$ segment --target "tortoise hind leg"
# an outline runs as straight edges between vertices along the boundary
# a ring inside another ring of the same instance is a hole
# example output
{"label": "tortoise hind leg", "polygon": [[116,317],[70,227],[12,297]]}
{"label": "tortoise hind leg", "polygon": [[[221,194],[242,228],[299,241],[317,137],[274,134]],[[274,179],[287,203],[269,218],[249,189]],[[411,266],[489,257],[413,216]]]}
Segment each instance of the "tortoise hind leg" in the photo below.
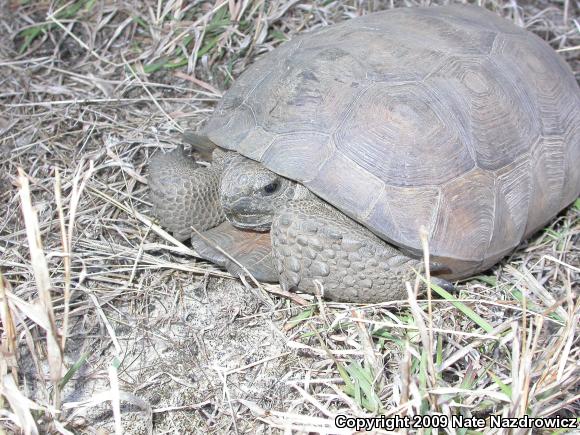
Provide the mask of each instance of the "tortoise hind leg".
{"label": "tortoise hind leg", "polygon": [[311,293],[315,291],[317,281],[322,287],[324,297],[335,300],[353,302],[381,302],[407,298],[404,280],[412,280],[415,276],[414,270],[421,270],[422,261],[408,257],[395,248],[380,239],[367,229],[317,198],[290,202],[274,216],[271,233],[274,255],[280,276],[280,283],[285,290],[296,289]]}

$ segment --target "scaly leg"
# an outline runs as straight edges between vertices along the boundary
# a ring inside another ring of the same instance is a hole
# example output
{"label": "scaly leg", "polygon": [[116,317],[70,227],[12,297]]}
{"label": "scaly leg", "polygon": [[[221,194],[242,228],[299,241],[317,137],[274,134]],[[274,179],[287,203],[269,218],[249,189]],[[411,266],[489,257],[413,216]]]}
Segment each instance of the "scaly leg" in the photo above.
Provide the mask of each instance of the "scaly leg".
{"label": "scaly leg", "polygon": [[[269,233],[263,233],[239,230],[235,228],[227,221],[220,202],[220,187],[222,174],[231,154],[216,149],[213,154],[213,164],[209,167],[199,166],[180,148],[166,154],[158,154],[151,160],[149,175],[150,199],[153,204],[153,212],[160,220],[161,225],[171,231],[178,240],[182,241],[190,237],[194,247],[201,257],[225,268],[236,277],[245,273],[244,268],[260,281],[278,282],[278,274],[274,266]],[[242,267],[221,252],[216,246],[235,259]],[[192,231],[192,225],[198,232]]]}
{"label": "scaly leg", "polygon": [[[338,301],[374,303],[408,298],[404,282],[408,280],[415,281],[415,271],[423,271],[423,261],[406,256],[361,225],[317,198],[290,202],[274,217],[271,231],[273,250],[277,268],[280,274],[280,283],[285,290],[297,289],[312,293],[316,287],[316,281],[322,286],[324,297]],[[444,279],[438,282],[449,287]]]}
{"label": "scaly leg", "polygon": [[182,148],[178,148],[167,154],[157,153],[150,162],[148,182],[150,190],[150,199],[153,204],[153,213],[159,218],[161,225],[173,233],[174,237],[181,241],[185,240],[193,235],[192,225],[200,232],[214,227],[225,221],[225,215],[220,204],[219,193],[223,163],[219,160],[210,167],[205,167],[198,165],[188,156],[184,152]]}

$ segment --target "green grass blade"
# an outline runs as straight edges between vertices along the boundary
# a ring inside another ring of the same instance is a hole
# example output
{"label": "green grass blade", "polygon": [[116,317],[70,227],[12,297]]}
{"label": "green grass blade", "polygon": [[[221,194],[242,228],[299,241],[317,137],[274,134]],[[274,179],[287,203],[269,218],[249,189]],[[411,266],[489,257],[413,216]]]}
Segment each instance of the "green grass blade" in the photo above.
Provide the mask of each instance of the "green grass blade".
{"label": "green grass blade", "polygon": [[482,275],[479,275],[472,278],[478,280],[486,284],[490,285],[494,287],[497,286],[497,280],[495,277]]}
{"label": "green grass blade", "polygon": [[310,306],[302,311],[298,314],[290,319],[288,321],[286,325],[287,331],[295,327],[305,321],[311,319],[316,311],[316,307]]}
{"label": "green grass blade", "polygon": [[[470,308],[461,302],[455,297],[445,290],[436,284],[431,283],[430,287],[434,291],[439,295],[451,303],[455,307],[459,310],[485,331],[489,333],[493,332],[493,327]],[[420,278],[426,283],[427,281],[422,277]]]}
{"label": "green grass blade", "polygon": [[85,363],[89,355],[91,355],[91,352],[84,352],[81,356],[68,370],[60,381],[58,385],[59,389],[62,389],[68,382]]}
{"label": "green grass blade", "polygon": [[504,383],[503,382],[500,378],[495,375],[492,371],[488,370],[488,373],[494,382],[498,385],[502,392],[508,396],[510,399],[512,396],[512,390],[510,386]]}

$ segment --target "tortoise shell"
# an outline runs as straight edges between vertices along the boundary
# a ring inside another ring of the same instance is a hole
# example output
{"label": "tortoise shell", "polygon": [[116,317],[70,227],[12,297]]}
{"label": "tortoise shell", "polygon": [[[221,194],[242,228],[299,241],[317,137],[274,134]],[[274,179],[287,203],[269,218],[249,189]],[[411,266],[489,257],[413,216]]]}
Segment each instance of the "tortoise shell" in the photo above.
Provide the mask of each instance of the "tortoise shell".
{"label": "tortoise shell", "polygon": [[224,96],[205,128],[205,134],[219,146],[263,163],[270,170],[304,184],[307,188],[385,240],[411,252],[421,252],[420,234],[422,226],[428,237],[431,254],[449,266],[457,278],[489,267],[576,198],[580,192],[580,90],[568,65],[540,38],[479,7],[457,5],[441,7],[396,9],[368,15],[299,36],[267,54],[246,70]]}

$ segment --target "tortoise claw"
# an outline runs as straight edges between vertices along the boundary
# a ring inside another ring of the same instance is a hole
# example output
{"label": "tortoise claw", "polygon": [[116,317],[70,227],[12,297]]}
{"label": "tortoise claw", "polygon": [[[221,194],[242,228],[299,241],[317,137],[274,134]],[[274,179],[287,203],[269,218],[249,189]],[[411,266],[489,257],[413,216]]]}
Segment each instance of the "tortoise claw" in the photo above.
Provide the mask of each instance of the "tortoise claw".
{"label": "tortoise claw", "polygon": [[431,277],[432,282],[445,290],[450,293],[456,293],[457,291],[456,287],[450,282],[444,279],[437,277]]}

